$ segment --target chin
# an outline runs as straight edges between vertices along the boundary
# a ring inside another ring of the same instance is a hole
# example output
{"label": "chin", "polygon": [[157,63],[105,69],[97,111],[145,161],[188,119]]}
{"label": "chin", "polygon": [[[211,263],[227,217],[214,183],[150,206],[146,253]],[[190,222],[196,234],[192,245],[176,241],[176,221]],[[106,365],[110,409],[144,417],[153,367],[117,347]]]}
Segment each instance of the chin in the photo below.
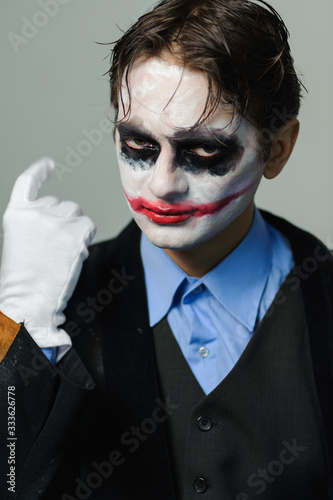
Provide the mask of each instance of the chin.
{"label": "chin", "polygon": [[204,243],[212,239],[217,235],[224,231],[226,227],[231,223],[230,219],[224,222],[219,219],[215,225],[212,220],[207,224],[207,220],[195,221],[187,221],[183,223],[175,225],[162,225],[156,224],[146,218],[144,220],[139,216],[135,216],[135,220],[138,225],[147,238],[157,247],[164,249],[179,251],[185,251],[192,250]]}
{"label": "chin", "polygon": [[205,238],[199,239],[195,238],[189,239],[184,239],[184,237],[180,238],[173,238],[172,241],[170,237],[156,236],[151,236],[145,233],[147,237],[154,245],[158,247],[166,250],[183,251],[188,251],[193,249],[197,247],[205,241]]}

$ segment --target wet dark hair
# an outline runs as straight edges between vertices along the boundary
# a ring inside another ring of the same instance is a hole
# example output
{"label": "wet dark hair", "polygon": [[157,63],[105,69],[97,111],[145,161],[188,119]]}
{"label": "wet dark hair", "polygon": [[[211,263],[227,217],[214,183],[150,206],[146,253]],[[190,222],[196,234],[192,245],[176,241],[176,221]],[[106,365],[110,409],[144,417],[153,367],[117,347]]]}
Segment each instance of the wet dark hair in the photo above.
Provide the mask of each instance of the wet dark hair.
{"label": "wet dark hair", "polygon": [[195,125],[199,125],[212,115],[220,103],[230,104],[236,112],[248,118],[257,129],[259,143],[265,156],[269,154],[272,134],[299,113],[301,94],[301,84],[295,70],[288,40],[289,33],[282,19],[273,7],[263,0],[252,1],[246,0],[163,0],[151,11],[142,16],[120,39],[112,50],[110,75],[111,101],[117,115],[121,104],[126,119],[130,113],[130,105],[126,110],[122,101],[121,88],[123,77],[128,85],[128,75],[135,61],[141,57],[162,57],[169,53],[185,67],[206,73],[208,84],[208,92],[205,110]]}

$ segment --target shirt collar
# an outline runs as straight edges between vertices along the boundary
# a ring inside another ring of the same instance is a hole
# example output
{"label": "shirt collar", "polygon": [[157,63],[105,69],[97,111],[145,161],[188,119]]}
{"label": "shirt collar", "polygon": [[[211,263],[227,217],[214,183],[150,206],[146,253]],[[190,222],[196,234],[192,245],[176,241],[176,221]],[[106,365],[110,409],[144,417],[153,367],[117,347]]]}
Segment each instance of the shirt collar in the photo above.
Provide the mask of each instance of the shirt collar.
{"label": "shirt collar", "polygon": [[[260,303],[270,271],[272,258],[272,248],[269,233],[266,224],[259,211],[255,208],[253,223],[248,233],[236,249],[211,271],[203,277],[197,280],[197,285],[204,283],[207,288],[224,307],[250,330],[254,330]],[[172,304],[174,296],[181,284],[187,276],[168,256],[164,251],[154,245],[142,233],[141,244],[141,253],[145,275],[150,325],[153,326],[167,314]]]}
{"label": "shirt collar", "polygon": [[142,232],[141,241],[141,254],[143,265],[146,285],[150,326],[157,324],[168,312],[172,304],[173,299],[176,292],[186,275],[172,260],[162,249],[157,247],[150,242],[146,236]]}

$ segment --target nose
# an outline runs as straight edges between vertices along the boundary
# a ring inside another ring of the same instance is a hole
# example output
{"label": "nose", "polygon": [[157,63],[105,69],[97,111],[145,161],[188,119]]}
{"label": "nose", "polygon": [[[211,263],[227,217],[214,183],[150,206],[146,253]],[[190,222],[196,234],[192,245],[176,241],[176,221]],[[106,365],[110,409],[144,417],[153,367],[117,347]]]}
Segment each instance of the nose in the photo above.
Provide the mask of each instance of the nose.
{"label": "nose", "polygon": [[149,184],[149,189],[156,198],[167,201],[175,201],[180,198],[187,192],[189,187],[186,172],[177,164],[175,155],[172,150],[168,148],[168,150],[162,150],[153,168],[152,176],[151,176]]}

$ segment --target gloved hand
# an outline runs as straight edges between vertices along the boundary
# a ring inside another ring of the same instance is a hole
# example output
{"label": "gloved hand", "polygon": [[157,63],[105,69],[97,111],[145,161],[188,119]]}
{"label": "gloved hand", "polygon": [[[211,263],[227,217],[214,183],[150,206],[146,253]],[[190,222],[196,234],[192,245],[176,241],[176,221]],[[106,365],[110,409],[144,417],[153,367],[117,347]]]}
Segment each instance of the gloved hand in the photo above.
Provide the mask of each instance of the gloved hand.
{"label": "gloved hand", "polygon": [[65,320],[63,312],[77,282],[83,262],[88,255],[88,247],[95,234],[95,224],[87,217],[83,216],[79,206],[72,202],[60,202],[57,198],[50,196],[37,199],[38,190],[49,177],[55,166],[53,160],[45,158],[35,163],[19,176],[14,186],[10,201],[3,220],[4,235],[2,261],[0,273],[0,311],[18,323],[24,322],[29,333],[41,348],[60,346],[71,346],[71,340],[65,331],[58,328]]}

